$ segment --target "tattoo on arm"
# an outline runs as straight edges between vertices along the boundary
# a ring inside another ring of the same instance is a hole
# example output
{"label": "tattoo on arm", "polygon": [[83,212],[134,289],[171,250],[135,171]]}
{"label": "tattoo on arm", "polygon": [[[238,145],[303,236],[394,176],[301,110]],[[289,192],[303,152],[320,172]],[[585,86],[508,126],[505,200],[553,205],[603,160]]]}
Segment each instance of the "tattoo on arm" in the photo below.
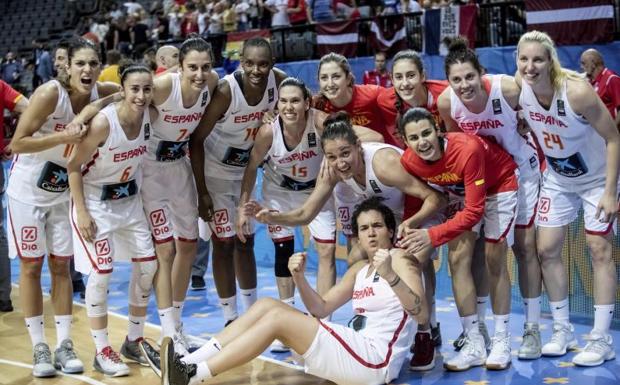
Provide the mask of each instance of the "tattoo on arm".
{"label": "tattoo on arm", "polygon": [[421,302],[421,298],[410,289],[408,290],[408,294],[412,296],[414,299],[414,306],[411,308],[405,308],[405,311],[413,316],[419,315],[422,310]]}

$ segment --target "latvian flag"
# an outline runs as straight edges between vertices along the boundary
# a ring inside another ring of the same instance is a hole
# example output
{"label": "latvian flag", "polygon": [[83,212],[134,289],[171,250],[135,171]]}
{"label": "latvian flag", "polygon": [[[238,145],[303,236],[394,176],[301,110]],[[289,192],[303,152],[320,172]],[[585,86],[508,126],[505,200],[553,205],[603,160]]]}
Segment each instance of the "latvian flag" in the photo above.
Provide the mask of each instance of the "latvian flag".
{"label": "latvian flag", "polygon": [[613,41],[613,24],[614,12],[612,0],[526,0],[526,14],[528,30],[539,30],[548,33],[557,45],[582,44],[588,44]]}
{"label": "latvian flag", "polygon": [[376,51],[382,51],[387,53],[389,58],[399,51],[407,48],[407,34],[403,15],[390,15],[376,18],[371,25],[369,38],[369,42],[372,48]]}
{"label": "latvian flag", "polygon": [[357,21],[352,20],[344,22],[327,23],[317,24],[315,27],[317,35],[317,47],[319,55],[322,56],[331,52],[338,53],[346,57],[353,57],[356,55],[359,35],[358,36]]}
{"label": "latvian flag", "polygon": [[477,7],[474,3],[470,5],[442,7],[439,9],[426,10],[424,14],[424,46],[423,51],[429,55],[447,54],[447,48],[444,43],[444,39],[448,37],[454,37],[460,35],[466,37],[473,49],[476,36]]}

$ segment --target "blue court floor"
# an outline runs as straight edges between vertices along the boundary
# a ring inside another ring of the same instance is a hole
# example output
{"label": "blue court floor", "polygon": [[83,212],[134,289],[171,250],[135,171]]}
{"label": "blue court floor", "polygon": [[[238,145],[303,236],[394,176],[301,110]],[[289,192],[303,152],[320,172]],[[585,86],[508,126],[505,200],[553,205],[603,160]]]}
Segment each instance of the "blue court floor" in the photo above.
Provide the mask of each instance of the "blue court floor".
{"label": "blue court floor", "polygon": [[[414,384],[418,385],[443,384],[484,385],[495,384],[518,385],[549,384],[602,385],[620,385],[620,362],[616,360],[609,361],[600,367],[592,368],[575,367],[571,362],[574,352],[570,352],[564,357],[552,359],[547,358],[531,361],[520,361],[515,357],[510,368],[504,371],[489,371],[479,368],[459,373],[445,372],[442,366],[443,358],[453,356],[452,341],[459,335],[461,328],[453,298],[438,298],[437,303],[437,315],[441,326],[443,342],[435,369],[428,372],[416,373],[404,368],[394,384]],[[206,273],[207,289],[202,291],[189,291],[183,317],[186,333],[201,340],[207,339],[223,327],[224,321],[218,306],[218,300],[210,270]],[[115,267],[110,288],[110,311],[127,315],[127,294],[130,265],[119,263]],[[259,296],[277,297],[277,290],[273,276],[273,268],[264,264],[258,264],[258,278]],[[518,348],[524,319],[522,314],[513,314],[511,320],[513,340],[512,346],[514,355]],[[334,314],[332,321],[346,323],[352,315],[352,310],[348,303]],[[265,351],[264,356],[290,365],[292,361],[290,354],[273,354]],[[585,345],[582,338],[591,330],[589,325],[575,323],[575,327],[581,346]],[[149,307],[148,321],[155,324],[160,324],[153,299]],[[544,341],[550,337],[551,319],[545,318],[541,326]],[[18,260],[13,260],[12,265],[13,282],[18,284],[19,269]],[[43,272],[43,289],[46,294],[49,290],[49,273]],[[613,334],[614,340],[620,342],[620,331],[614,329]],[[490,332],[493,327],[489,309],[487,320]],[[309,279],[314,285],[315,277],[314,272],[308,272]],[[304,309],[301,300],[297,297],[297,308]],[[616,346],[616,354],[620,356],[620,347]],[[84,302],[76,295],[74,300]]]}

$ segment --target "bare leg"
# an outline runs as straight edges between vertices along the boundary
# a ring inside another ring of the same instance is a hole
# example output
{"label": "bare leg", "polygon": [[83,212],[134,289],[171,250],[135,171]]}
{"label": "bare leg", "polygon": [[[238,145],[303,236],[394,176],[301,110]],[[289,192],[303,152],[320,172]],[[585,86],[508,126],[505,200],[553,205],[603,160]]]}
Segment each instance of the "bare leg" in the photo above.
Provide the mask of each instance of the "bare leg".
{"label": "bare leg", "polygon": [[234,250],[234,239],[218,239],[214,237],[212,238],[213,246],[213,251],[212,256],[213,262],[213,275],[218,295],[221,298],[228,298],[234,296],[236,292],[235,267],[235,261],[233,256]]}
{"label": "bare leg", "polygon": [[[234,250],[234,266],[240,289],[253,289],[257,287],[257,280],[256,263],[253,249],[254,245],[254,235],[246,235],[246,242],[244,243],[235,237]],[[234,295],[234,291],[233,293],[230,295]]]}
{"label": "bare leg", "polygon": [[40,280],[43,261],[34,261],[26,259],[21,259],[20,264],[20,294],[22,307],[25,318],[35,317],[43,314],[42,294]]}
{"label": "bare leg", "polygon": [[538,253],[541,263],[541,268],[544,285],[550,301],[559,301],[568,297],[568,278],[562,260],[562,248],[566,233],[566,226],[561,227],[538,227],[537,242]]}
{"label": "bare leg", "polygon": [[191,275],[192,266],[196,257],[197,249],[197,242],[193,241],[189,241],[175,240],[176,254],[172,267],[172,300],[178,302],[183,302],[185,299]]}
{"label": "bare leg", "polygon": [[48,260],[48,266],[50,271],[52,284],[51,297],[55,315],[72,315],[72,293],[73,295],[72,282],[70,272],[70,260],[51,257]]}
{"label": "bare leg", "polygon": [[335,243],[331,243],[315,242],[315,247],[317,251],[319,259],[318,263],[317,282],[317,291],[319,295],[323,295],[333,287],[336,281],[335,248],[336,250]]}
{"label": "bare leg", "polygon": [[449,258],[450,268],[452,275],[452,283],[454,296],[460,318],[476,314],[476,293],[473,280],[471,264],[475,241],[477,235],[473,232],[466,232],[449,242]]}
{"label": "bare leg", "polygon": [[173,241],[163,243],[155,244],[155,249],[158,261],[158,267],[154,282],[157,305],[159,309],[164,309],[172,307],[172,293],[171,274],[175,251]]}
{"label": "bare leg", "polygon": [[507,269],[507,243],[506,240],[496,243],[487,242],[485,250],[487,265],[489,276],[490,290],[493,313],[496,315],[505,315],[510,313],[510,280]]}
{"label": "bare leg", "polygon": [[587,234],[586,239],[592,260],[594,287],[594,301],[596,305],[605,305],[614,304],[616,296],[617,279],[616,270],[616,266],[612,255],[613,233],[611,232],[603,236],[599,235]]}
{"label": "bare leg", "polygon": [[518,263],[519,287],[522,298],[535,298],[541,296],[542,286],[542,275],[540,263],[536,249],[536,235],[535,226],[527,228],[515,228],[515,242],[512,248]]}

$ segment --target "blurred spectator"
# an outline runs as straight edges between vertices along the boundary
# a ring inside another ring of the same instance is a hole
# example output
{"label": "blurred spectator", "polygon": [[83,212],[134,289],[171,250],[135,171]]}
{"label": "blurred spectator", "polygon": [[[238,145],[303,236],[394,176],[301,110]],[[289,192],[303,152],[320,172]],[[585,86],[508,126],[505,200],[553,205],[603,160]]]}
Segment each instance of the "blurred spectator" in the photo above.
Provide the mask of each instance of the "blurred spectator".
{"label": "blurred spectator", "polygon": [[264,4],[266,8],[271,14],[271,28],[285,27],[290,25],[289,18],[287,11],[288,7],[288,0],[266,0]]}
{"label": "blurred spectator", "polygon": [[288,0],[288,8],[287,13],[288,11],[289,20],[291,25],[303,25],[308,23],[307,11],[306,2],[305,0]]}
{"label": "blurred spectator", "polygon": [[150,43],[148,33],[149,29],[147,25],[141,20],[136,20],[136,17],[130,15],[127,19],[129,30],[133,55],[134,58],[137,59],[141,57],[146,49],[150,46]]}
{"label": "blurred spectator", "polygon": [[122,55],[126,56],[130,56],[130,52],[131,38],[129,27],[126,20],[126,17],[122,17],[117,20],[117,23],[113,26],[114,30],[114,38],[113,49],[116,49],[120,51]]}
{"label": "blurred spectator", "polygon": [[166,45],[159,48],[156,53],[156,63],[157,65],[156,74],[159,74],[179,65],[179,51],[177,47],[170,45]]}
{"label": "blurred spectator", "polygon": [[398,8],[399,2],[399,0],[382,0],[380,7],[382,9],[377,13],[384,15],[395,14],[399,12]]}
{"label": "blurred spectator", "polygon": [[234,7],[234,9],[237,15],[237,31],[245,31],[249,29],[249,19],[248,15],[250,10],[250,6],[247,0],[236,0]]}
{"label": "blurred spectator", "polygon": [[387,56],[385,52],[378,51],[374,56],[375,69],[369,71],[365,71],[363,77],[363,84],[379,85],[379,86],[387,88],[392,86],[391,76],[390,72],[386,70],[387,60]]}
{"label": "blurred spectator", "polygon": [[377,8],[377,4],[381,2],[381,0],[356,0],[358,11],[360,12],[360,16],[364,18],[370,17],[375,15],[373,11]]}
{"label": "blurred spectator", "polygon": [[137,2],[126,2],[122,5],[127,9],[126,14],[129,15],[133,15],[138,14],[144,10],[141,4]]}
{"label": "blurred spectator", "polygon": [[221,34],[223,31],[223,6],[221,2],[217,2],[214,6],[209,22],[208,33],[211,34]]}
{"label": "blurred spectator", "polygon": [[206,34],[207,30],[208,23],[209,13],[207,10],[206,5],[202,3],[200,3],[197,8],[197,15],[198,33],[200,36],[204,36]]}
{"label": "blurred spectator", "polygon": [[422,12],[422,8],[419,3],[415,0],[400,0],[400,2],[397,7],[398,11],[398,13],[405,13]]}
{"label": "blurred spectator", "polygon": [[331,0],[310,0],[308,4],[309,8],[308,16],[310,23],[320,23],[334,21],[335,19],[335,15],[333,11],[332,6]]}
{"label": "blurred spectator", "polygon": [[2,79],[8,84],[12,86],[19,83],[20,77],[23,71],[23,67],[20,61],[16,59],[15,53],[10,51],[6,53],[5,59],[0,68]]}
{"label": "blurred spectator", "polygon": [[179,5],[175,3],[172,7],[168,13],[169,27],[170,38],[179,38],[181,35],[181,22],[184,14],[180,10]]}
{"label": "blurred spectator", "polygon": [[21,75],[19,85],[20,92],[29,97],[33,93],[34,73],[34,60],[30,60],[23,63],[24,70]]}
{"label": "blurred spectator", "polygon": [[250,29],[255,29],[259,27],[259,5],[258,0],[247,0],[247,4],[249,5],[248,16],[248,21],[250,25]]}
{"label": "blurred spectator", "polygon": [[199,32],[198,21],[198,13],[196,7],[194,3],[187,3],[186,6],[186,11],[181,22],[181,36],[186,39],[190,34]]}
{"label": "blurred spectator", "polygon": [[35,68],[32,86],[35,90],[39,85],[44,83],[48,81],[53,78],[53,67],[51,57],[46,45],[45,41],[41,39],[36,39],[33,41],[35,64]]}
{"label": "blurred spectator", "polygon": [[617,126],[620,128],[620,77],[614,72],[606,67],[602,56],[596,49],[588,49],[581,54],[580,65],[586,76],[609,111]]}
{"label": "blurred spectator", "polygon": [[341,19],[359,18],[359,12],[357,9],[357,5],[356,0],[334,0],[334,4],[336,16]]}
{"label": "blurred spectator", "polygon": [[62,38],[57,44],[54,53],[54,63],[55,75],[58,76],[65,72],[67,68],[68,64],[68,52],[70,44],[68,40]]}
{"label": "blurred spectator", "polygon": [[229,0],[222,0],[222,5],[224,10],[222,14],[223,30],[225,33],[237,31],[237,15],[235,10],[230,4]]}
{"label": "blurred spectator", "polygon": [[118,4],[119,3],[113,2],[109,4],[109,10],[107,15],[111,22],[115,22],[120,18],[123,16],[123,12],[120,8]]}
{"label": "blurred spectator", "polygon": [[100,74],[98,80],[103,82],[107,81],[116,83],[120,85],[120,76],[118,72],[119,65],[118,64],[121,59],[121,53],[117,50],[109,50],[106,56],[107,64]]}
{"label": "blurred spectator", "polygon": [[154,26],[153,36],[154,40],[168,40],[170,37],[169,22],[168,18],[163,11],[159,11],[156,15],[156,22]]}

